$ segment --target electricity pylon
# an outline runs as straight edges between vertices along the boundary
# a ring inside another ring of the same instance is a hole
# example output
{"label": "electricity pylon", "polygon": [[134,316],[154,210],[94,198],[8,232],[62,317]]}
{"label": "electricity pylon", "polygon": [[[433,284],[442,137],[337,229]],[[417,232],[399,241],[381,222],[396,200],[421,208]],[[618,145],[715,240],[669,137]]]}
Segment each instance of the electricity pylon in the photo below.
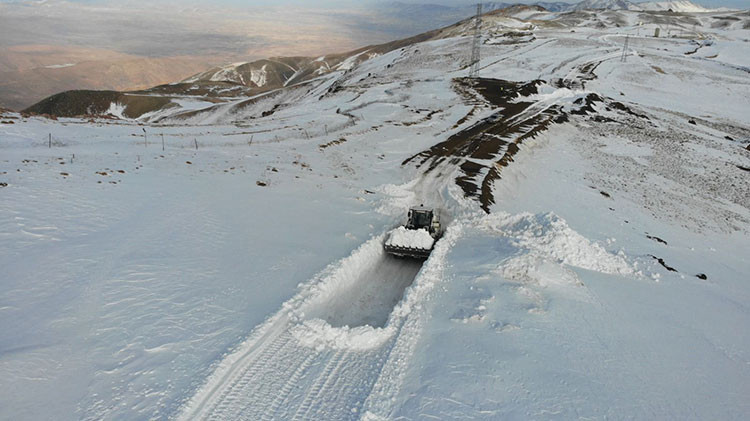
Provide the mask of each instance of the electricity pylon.
{"label": "electricity pylon", "polygon": [[477,78],[479,70],[480,54],[481,31],[482,15],[482,4],[478,2],[477,7],[477,11],[475,21],[474,36],[472,45],[470,65],[469,74],[469,78]]}

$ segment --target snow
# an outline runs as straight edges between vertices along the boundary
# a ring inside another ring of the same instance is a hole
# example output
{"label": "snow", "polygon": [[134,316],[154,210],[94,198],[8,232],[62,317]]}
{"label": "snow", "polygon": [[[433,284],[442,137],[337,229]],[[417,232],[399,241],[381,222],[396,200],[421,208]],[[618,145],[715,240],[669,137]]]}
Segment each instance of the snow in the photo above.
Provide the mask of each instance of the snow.
{"label": "snow", "polygon": [[67,63],[63,64],[59,64],[43,66],[46,68],[51,69],[57,69],[71,67],[76,65],[78,63]]}
{"label": "snow", "polygon": [[[341,70],[345,71],[350,70],[354,67],[361,56],[368,53],[369,49],[348,57],[334,68],[338,69],[336,70]],[[369,57],[373,57],[370,53]]]}
{"label": "snow", "polygon": [[[242,74],[238,71],[238,67],[248,64],[247,62],[237,62],[222,67],[211,75],[209,80],[215,82],[230,82],[234,83],[245,84]],[[185,83],[190,83],[199,80],[203,75],[198,75],[197,77],[186,80]]]}
{"label": "snow", "polygon": [[126,118],[123,114],[125,110],[126,106],[122,104],[118,103],[111,103],[109,108],[108,109],[105,114],[111,115],[118,118],[122,119],[126,119]]}
{"label": "snow", "polygon": [[345,326],[336,328],[320,319],[312,319],[292,327],[291,334],[303,345],[321,351],[327,349],[363,351],[380,347],[389,339],[394,335],[394,328],[374,328],[368,325],[353,327]]}
{"label": "snow", "polygon": [[385,244],[389,246],[412,248],[428,250],[432,248],[435,240],[426,229],[421,229],[411,230],[401,226],[391,231]]}
{"label": "snow", "polygon": [[[480,218],[486,223],[470,223],[446,260],[445,292],[428,303],[425,312],[431,315],[402,387],[391,410],[377,413],[386,418],[438,417],[527,418],[552,414],[560,418],[632,416],[636,418],[705,417],[737,418],[748,408],[732,399],[733,391],[747,388],[747,351],[741,351],[750,338],[740,327],[748,315],[736,303],[748,296],[743,274],[747,269],[735,247],[746,241],[745,234],[703,236],[685,231],[677,222],[663,223],[626,199],[607,199],[586,186],[593,162],[579,155],[588,149],[592,141],[579,133],[565,131],[543,136],[533,142],[528,153],[508,172],[500,190],[505,200],[495,210],[499,213]],[[585,244],[608,249],[607,265],[585,268],[576,265],[592,260],[567,261],[521,244],[518,238],[543,238],[555,231],[555,236],[586,238]],[[655,253],[682,266],[687,275],[672,274],[640,257]],[[713,269],[716,284],[709,286],[692,274]],[[668,246],[646,239],[644,230],[670,239]],[[644,276],[630,276],[622,262],[644,271]],[[626,245],[629,251],[625,257],[608,244]],[[689,384],[695,377],[703,378],[700,389]],[[660,283],[651,280],[650,272],[660,273]],[[496,226],[511,235],[495,236]],[[715,360],[703,358],[716,351]],[[718,398],[705,400],[706,392]],[[661,402],[654,408],[645,402]]]}
{"label": "snow", "polygon": [[672,10],[673,12],[686,13],[700,13],[711,12],[712,10],[696,4],[688,0],[674,0],[672,1],[646,2],[638,3],[637,5],[640,9],[650,11],[663,11]]}
{"label": "snow", "polygon": [[590,10],[594,9],[617,10],[625,9],[626,10],[638,10],[638,5],[626,0],[584,0],[572,6],[572,10]]}
{"label": "snow", "polygon": [[266,72],[267,65],[264,64],[260,69],[251,69],[251,79],[250,77],[251,82],[255,84],[257,87],[261,87],[265,85],[267,81],[267,70]]}
{"label": "snow", "polygon": [[[556,107],[569,112],[592,92],[609,99],[592,105],[597,115],[578,115],[526,139],[490,189],[496,199],[488,214],[454,182],[463,173],[448,160],[431,171],[403,161],[499,112],[453,80],[465,76],[470,37],[438,39],[382,54],[298,86],[218,104],[189,96],[170,98],[177,106],[135,121],[60,119],[56,121],[4,112],[0,119],[0,409],[2,419],[530,419],[546,418],[741,419],[750,411],[743,392],[750,389],[748,251],[750,210],[746,168],[750,167],[746,110],[750,96],[744,38],[739,27],[711,28],[711,16],[698,15],[699,31],[713,44],[638,36],[640,13],[620,12],[628,26],[562,28],[540,24],[521,45],[482,45],[481,76],[523,81],[542,78],[539,93],[516,100],[533,102],[524,119]],[[446,233],[436,243],[425,230],[392,229],[410,206],[422,203],[439,210]],[[389,241],[434,248],[426,262],[391,257],[382,247]],[[626,33],[634,54],[619,61]],[[121,116],[125,106],[111,103],[108,113]],[[593,63],[595,78],[579,82]],[[614,100],[633,112],[617,111]]]}
{"label": "snow", "polygon": [[494,213],[479,223],[498,234],[508,238],[511,244],[526,250],[528,254],[538,258],[594,271],[611,274],[632,274],[634,271],[624,256],[610,254],[599,244],[593,243],[570,228],[565,221],[553,213],[549,213],[537,215],[525,214],[510,215],[502,213]]}

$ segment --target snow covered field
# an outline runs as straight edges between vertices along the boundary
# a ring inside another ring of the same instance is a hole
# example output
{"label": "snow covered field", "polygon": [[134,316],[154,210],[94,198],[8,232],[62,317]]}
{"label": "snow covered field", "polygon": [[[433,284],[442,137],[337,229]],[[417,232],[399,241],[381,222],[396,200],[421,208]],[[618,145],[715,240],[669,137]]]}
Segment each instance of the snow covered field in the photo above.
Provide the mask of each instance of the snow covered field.
{"label": "snow covered field", "polygon": [[[1,419],[546,419],[550,418],[743,419],[750,413],[750,258],[750,119],[749,31],[735,26],[711,26],[706,14],[695,38],[649,39],[636,12],[622,12],[620,27],[583,21],[572,26],[539,25],[517,43],[489,42],[482,47],[481,76],[516,90],[511,96],[464,82],[470,38],[460,36],[414,44],[265,98],[209,106],[190,99],[191,116],[159,115],[159,123],[143,127],[132,121],[49,119],[4,113],[0,117],[0,404]],[[392,258],[383,252],[384,235],[402,221],[409,206],[422,203],[440,209],[446,231],[426,263]],[[497,19],[484,28],[492,39],[508,18]],[[621,50],[627,33],[630,49],[624,63]],[[274,111],[261,118],[248,117],[268,108]]]}

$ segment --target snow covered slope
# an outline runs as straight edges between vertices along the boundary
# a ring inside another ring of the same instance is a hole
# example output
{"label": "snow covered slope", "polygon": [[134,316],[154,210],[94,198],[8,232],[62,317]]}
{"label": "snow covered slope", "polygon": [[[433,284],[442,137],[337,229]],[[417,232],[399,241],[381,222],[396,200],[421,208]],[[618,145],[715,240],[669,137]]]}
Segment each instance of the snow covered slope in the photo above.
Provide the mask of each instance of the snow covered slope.
{"label": "snow covered slope", "polygon": [[638,10],[638,6],[627,0],[584,0],[572,6],[570,10],[593,10],[597,9],[604,10]]}
{"label": "snow covered slope", "polygon": [[[750,283],[750,234],[750,123],[746,113],[750,91],[746,13],[711,13],[681,16],[625,11],[533,15],[529,21],[495,12],[485,18],[479,80],[467,80],[470,21],[293,85],[252,96],[244,94],[214,103],[208,96],[176,94],[167,101],[183,101],[179,110],[160,108],[139,122],[130,119],[126,106],[145,107],[139,100],[105,96],[96,104],[125,118],[54,119],[0,111],[0,419],[535,419],[539,418],[742,419],[750,410],[743,391],[750,390]],[[424,264],[385,255],[384,239],[415,203],[439,209],[445,232]],[[675,30],[667,39],[644,36],[665,23]]]}
{"label": "snow covered slope", "polygon": [[688,0],[674,0],[672,1],[648,2],[637,3],[637,5],[640,9],[648,11],[670,11],[684,13],[702,13],[714,11],[712,10],[696,4]]}

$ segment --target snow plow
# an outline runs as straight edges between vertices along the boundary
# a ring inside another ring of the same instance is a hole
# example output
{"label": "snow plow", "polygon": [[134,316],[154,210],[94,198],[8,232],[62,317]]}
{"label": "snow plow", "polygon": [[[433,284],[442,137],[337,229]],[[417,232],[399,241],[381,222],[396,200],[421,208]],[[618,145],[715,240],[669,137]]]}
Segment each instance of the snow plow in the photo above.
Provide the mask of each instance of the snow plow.
{"label": "snow plow", "polygon": [[421,259],[426,259],[430,254],[434,247],[435,243],[441,236],[442,232],[439,220],[432,209],[423,207],[423,205],[409,209],[407,217],[407,223],[389,232],[384,243],[384,247],[386,252],[397,257],[407,257]]}

